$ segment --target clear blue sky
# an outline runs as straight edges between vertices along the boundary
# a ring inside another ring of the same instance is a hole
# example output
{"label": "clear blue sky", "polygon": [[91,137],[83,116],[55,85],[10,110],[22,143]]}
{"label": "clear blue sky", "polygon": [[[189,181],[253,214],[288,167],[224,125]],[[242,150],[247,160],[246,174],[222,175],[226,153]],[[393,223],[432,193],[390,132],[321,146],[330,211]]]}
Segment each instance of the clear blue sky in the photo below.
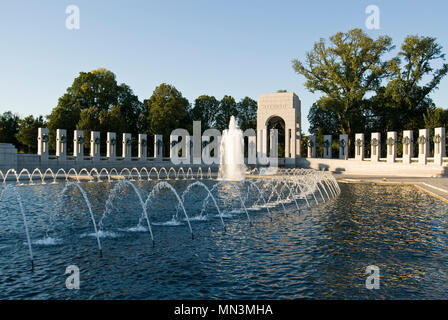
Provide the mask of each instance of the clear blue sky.
{"label": "clear blue sky", "polygon": [[[302,59],[320,37],[326,38],[337,32],[357,27],[362,28],[374,38],[383,33],[391,36],[398,47],[406,35],[415,34],[437,37],[445,52],[448,52],[448,0],[431,1],[401,0],[390,1],[376,0],[313,1],[197,0],[160,1],[48,0],[44,1],[0,0],[0,112],[11,110],[21,115],[48,115],[79,72],[104,67],[114,72],[118,81],[130,85],[141,100],[149,97],[156,86],[164,81],[175,85],[191,102],[201,94],[214,95],[219,99],[227,93],[238,100],[247,95],[257,100],[259,94],[283,89],[296,92],[302,102],[302,123],[306,133],[308,126],[306,118],[310,105],[319,97],[304,89],[304,78],[295,74],[291,66],[291,59]],[[365,8],[371,4],[377,5],[381,11],[380,30],[365,30]],[[69,30],[65,28],[66,6],[76,4],[80,10],[80,30]],[[444,78],[437,92],[432,95],[436,105],[446,108],[448,104],[448,78]]]}

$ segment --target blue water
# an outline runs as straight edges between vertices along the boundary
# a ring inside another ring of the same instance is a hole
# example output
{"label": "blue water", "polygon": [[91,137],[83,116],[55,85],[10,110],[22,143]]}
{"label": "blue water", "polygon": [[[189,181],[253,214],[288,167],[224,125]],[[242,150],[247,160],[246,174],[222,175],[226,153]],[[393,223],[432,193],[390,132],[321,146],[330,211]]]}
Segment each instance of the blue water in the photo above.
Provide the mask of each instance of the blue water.
{"label": "blue water", "polygon": [[[71,186],[64,196],[60,196],[64,183],[57,184],[16,186],[22,198],[30,227],[35,267],[32,271],[21,215],[14,194],[8,191],[0,203],[0,299],[299,299],[303,298],[338,299],[411,299],[419,298],[446,299],[448,295],[448,234],[448,212],[445,204],[410,186],[387,186],[352,184],[341,184],[341,196],[309,209],[300,201],[301,211],[292,203],[286,205],[287,216],[280,205],[271,208],[272,222],[266,209],[248,210],[252,226],[232,190],[222,188],[216,195],[224,215],[225,231],[213,205],[206,205],[204,217],[199,215],[206,192],[197,188],[185,198],[186,213],[192,218],[193,240],[187,224],[178,213],[176,199],[170,192],[162,191],[151,204],[148,212],[154,236],[154,247],[144,223],[138,227],[142,212],[138,197],[130,188],[124,186],[113,200],[110,212],[103,220],[102,255],[100,254],[86,203],[77,189]],[[91,201],[96,223],[101,220],[109,193],[115,183],[80,183]],[[380,268],[380,290],[369,290],[365,288],[366,268],[371,264]],[[67,290],[65,270],[71,264],[80,268],[80,290]],[[133,182],[145,199],[155,182]],[[249,207],[255,207],[255,192],[239,186]],[[170,181],[180,194],[191,181]]]}

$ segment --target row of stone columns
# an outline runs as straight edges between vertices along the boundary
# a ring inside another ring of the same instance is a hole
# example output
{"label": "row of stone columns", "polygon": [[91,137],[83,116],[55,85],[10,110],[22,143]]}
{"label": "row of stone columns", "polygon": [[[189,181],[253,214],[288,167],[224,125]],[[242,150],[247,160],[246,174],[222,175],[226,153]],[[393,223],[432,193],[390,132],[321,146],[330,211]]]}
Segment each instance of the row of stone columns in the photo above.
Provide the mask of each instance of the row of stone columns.
{"label": "row of stone columns", "polygon": [[[56,134],[56,157],[64,162],[67,158],[67,131],[64,129],[57,129]],[[47,128],[38,128],[38,153],[42,160],[48,160],[49,156],[49,137]],[[83,130],[74,130],[73,149],[73,157],[77,160],[84,160],[84,145],[85,139]],[[90,139],[90,153],[89,155],[91,160],[100,160],[100,132],[92,131]],[[107,144],[106,156],[108,160],[116,160],[117,156],[117,146],[118,142],[116,137],[116,133],[108,132],[106,144]],[[123,160],[131,160],[132,156],[131,143],[132,135],[129,133],[123,133],[122,140],[122,156]],[[147,160],[147,147],[148,143],[146,134],[138,134],[138,156],[139,160]],[[163,158],[163,144],[161,135],[154,135],[154,158],[159,159]]]}
{"label": "row of stone columns", "polygon": [[[441,166],[443,159],[446,155],[446,139],[445,128],[434,128],[434,163]],[[416,143],[418,147],[418,162],[425,165],[430,152],[430,133],[429,129],[420,129],[418,139]],[[403,153],[402,162],[410,165],[414,150],[413,147],[414,143],[412,130],[405,130],[403,133]],[[386,142],[387,148],[387,162],[392,163],[396,161],[397,155],[398,134],[395,131],[387,132]],[[376,132],[371,134],[371,156],[370,160],[373,162],[379,162],[381,155],[381,133]],[[365,156],[365,136],[362,132],[355,134],[355,160],[364,160]],[[339,159],[348,159],[348,136],[344,134],[339,136]],[[323,147],[324,149],[323,158],[332,158],[332,135],[324,135]],[[308,137],[308,157],[312,158],[316,158],[316,136],[313,135]]]}

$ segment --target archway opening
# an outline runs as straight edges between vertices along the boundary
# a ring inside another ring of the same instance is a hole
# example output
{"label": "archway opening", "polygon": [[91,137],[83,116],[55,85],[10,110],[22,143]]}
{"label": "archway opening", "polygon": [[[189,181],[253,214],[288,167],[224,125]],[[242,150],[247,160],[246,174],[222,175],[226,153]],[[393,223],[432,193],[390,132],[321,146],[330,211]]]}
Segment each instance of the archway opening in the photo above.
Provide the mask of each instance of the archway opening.
{"label": "archway opening", "polygon": [[271,156],[271,143],[270,130],[275,129],[278,131],[278,158],[285,158],[285,122],[282,118],[277,116],[272,116],[267,122],[267,148],[268,156]]}

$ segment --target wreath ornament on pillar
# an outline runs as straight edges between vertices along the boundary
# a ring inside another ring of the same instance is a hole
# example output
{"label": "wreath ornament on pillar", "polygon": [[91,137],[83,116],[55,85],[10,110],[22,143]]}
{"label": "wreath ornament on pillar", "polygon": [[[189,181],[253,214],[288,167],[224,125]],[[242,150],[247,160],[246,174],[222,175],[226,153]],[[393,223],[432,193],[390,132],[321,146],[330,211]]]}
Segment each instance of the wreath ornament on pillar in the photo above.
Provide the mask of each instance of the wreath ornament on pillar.
{"label": "wreath ornament on pillar", "polygon": [[408,151],[410,143],[411,145],[411,141],[410,137],[406,136],[403,138],[403,142],[402,142],[405,147],[405,154],[407,155],[409,152]]}
{"label": "wreath ornament on pillar", "polygon": [[325,140],[323,143],[323,145],[326,150],[326,153],[328,156],[329,152],[329,148],[330,144],[329,140]]}
{"label": "wreath ornament on pillar", "polygon": [[438,134],[434,136],[433,140],[435,144],[436,148],[436,153],[439,154],[440,152],[441,135],[439,134]]}
{"label": "wreath ornament on pillar", "polygon": [[345,154],[345,150],[347,143],[345,139],[341,139],[340,142],[340,147],[342,151],[342,155],[344,156]]}
{"label": "wreath ornament on pillar", "polygon": [[47,143],[49,142],[49,138],[48,134],[43,134],[42,137],[42,142]]}
{"label": "wreath ornament on pillar", "polygon": [[386,144],[390,147],[389,150],[389,155],[392,155],[392,149],[393,147],[396,143],[395,139],[393,137],[389,137],[386,142]]}
{"label": "wreath ornament on pillar", "polygon": [[377,148],[379,144],[378,140],[377,138],[373,138],[371,142],[371,144],[374,148],[373,149],[373,155],[376,155],[377,153]]}
{"label": "wreath ornament on pillar", "polygon": [[361,148],[363,147],[363,143],[362,139],[358,138],[355,143],[357,147],[357,154],[360,155],[361,155]]}
{"label": "wreath ornament on pillar", "polygon": [[422,135],[418,138],[418,142],[420,146],[421,153],[423,154],[424,152],[424,145],[426,144],[427,140],[425,136],[423,135]]}

